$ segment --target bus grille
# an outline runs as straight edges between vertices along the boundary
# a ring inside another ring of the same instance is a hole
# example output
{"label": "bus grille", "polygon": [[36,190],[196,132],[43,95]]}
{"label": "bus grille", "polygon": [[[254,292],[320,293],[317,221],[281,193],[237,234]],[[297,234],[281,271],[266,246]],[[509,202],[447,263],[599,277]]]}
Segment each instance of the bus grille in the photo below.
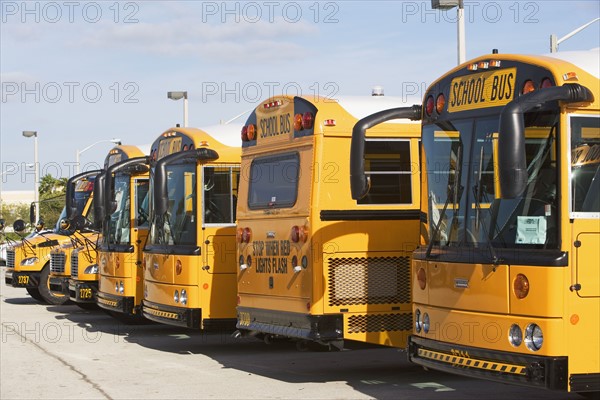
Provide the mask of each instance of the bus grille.
{"label": "bus grille", "polygon": [[77,279],[78,277],[78,255],[79,251],[78,250],[74,250],[71,254],[71,277]]}
{"label": "bus grille", "polygon": [[64,273],[65,269],[65,261],[66,257],[65,253],[61,251],[62,252],[51,253],[50,258],[50,271],[54,273]]}
{"label": "bus grille", "polygon": [[394,304],[410,302],[410,257],[400,257],[349,258],[333,258],[329,260],[328,273],[328,298],[329,306],[338,306],[372,304]]}
{"label": "bus grille", "polygon": [[10,268],[14,268],[15,266],[15,250],[7,250],[6,253],[6,258],[7,256],[6,262],[6,266]]}
{"label": "bus grille", "polygon": [[403,314],[383,314],[361,315],[353,315],[348,318],[348,333],[354,333],[379,332],[394,331],[408,331],[412,330],[412,313],[407,313]]}

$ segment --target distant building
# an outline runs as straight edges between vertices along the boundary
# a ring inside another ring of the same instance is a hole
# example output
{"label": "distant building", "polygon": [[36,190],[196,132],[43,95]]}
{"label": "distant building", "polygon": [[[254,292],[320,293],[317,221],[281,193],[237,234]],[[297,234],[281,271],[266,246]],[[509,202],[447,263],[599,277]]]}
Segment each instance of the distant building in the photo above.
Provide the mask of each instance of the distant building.
{"label": "distant building", "polygon": [[29,204],[34,201],[34,190],[28,191],[2,191],[0,194],[1,203],[6,204]]}

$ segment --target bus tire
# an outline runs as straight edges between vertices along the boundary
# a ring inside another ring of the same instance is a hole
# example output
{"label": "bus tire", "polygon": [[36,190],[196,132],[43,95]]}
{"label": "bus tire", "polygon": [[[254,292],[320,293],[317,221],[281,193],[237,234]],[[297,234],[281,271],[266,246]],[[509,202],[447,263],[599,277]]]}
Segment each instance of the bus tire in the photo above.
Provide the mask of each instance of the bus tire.
{"label": "bus tire", "polygon": [[39,293],[43,300],[47,303],[51,305],[63,305],[69,301],[69,297],[63,294],[58,295],[50,291],[49,284],[49,278],[50,270],[49,263],[46,263],[41,272],[40,277],[40,282],[38,287]]}
{"label": "bus tire", "polygon": [[38,289],[36,288],[26,288],[27,293],[33,298],[38,301],[41,302],[45,302]]}

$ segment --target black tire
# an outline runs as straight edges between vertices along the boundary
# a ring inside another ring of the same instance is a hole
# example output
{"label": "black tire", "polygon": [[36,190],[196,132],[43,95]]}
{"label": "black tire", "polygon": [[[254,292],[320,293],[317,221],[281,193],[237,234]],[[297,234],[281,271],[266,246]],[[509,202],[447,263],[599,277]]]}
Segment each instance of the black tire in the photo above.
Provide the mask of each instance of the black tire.
{"label": "black tire", "polygon": [[45,302],[38,289],[36,288],[26,288],[26,290],[31,297],[40,302]]}
{"label": "black tire", "polygon": [[45,302],[51,305],[63,305],[69,301],[69,296],[62,294],[56,294],[50,291],[49,284],[49,275],[50,271],[49,262],[43,268],[40,275],[40,282],[38,287],[39,293]]}

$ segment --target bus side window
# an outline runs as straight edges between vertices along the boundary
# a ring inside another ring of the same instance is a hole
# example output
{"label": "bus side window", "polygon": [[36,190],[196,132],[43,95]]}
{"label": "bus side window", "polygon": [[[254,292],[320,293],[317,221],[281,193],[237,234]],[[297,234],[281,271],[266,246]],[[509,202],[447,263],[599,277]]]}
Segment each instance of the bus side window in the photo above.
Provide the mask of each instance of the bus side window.
{"label": "bus side window", "polygon": [[405,140],[372,140],[367,139],[366,144],[365,155],[366,173],[369,175],[371,184],[368,195],[358,201],[358,204],[412,204],[412,185],[410,147],[410,142]]}
{"label": "bus side window", "polygon": [[[232,187],[232,176],[233,170],[229,167],[204,167],[204,223],[216,223],[229,224],[234,223],[235,219],[234,214],[237,200]],[[239,178],[234,178],[236,184]],[[239,171],[234,172],[239,176]],[[237,186],[234,191],[237,193]]]}

